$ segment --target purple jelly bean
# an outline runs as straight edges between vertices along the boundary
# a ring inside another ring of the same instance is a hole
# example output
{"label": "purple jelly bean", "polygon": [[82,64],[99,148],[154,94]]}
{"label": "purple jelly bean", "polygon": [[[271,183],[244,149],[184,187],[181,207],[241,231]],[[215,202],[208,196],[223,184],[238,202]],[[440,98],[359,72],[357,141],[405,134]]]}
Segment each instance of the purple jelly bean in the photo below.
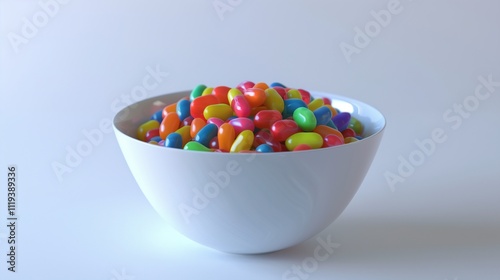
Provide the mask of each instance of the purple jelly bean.
{"label": "purple jelly bean", "polygon": [[337,114],[332,120],[335,125],[338,129],[339,131],[343,131],[344,130],[348,127],[351,116],[350,113],[344,112]]}

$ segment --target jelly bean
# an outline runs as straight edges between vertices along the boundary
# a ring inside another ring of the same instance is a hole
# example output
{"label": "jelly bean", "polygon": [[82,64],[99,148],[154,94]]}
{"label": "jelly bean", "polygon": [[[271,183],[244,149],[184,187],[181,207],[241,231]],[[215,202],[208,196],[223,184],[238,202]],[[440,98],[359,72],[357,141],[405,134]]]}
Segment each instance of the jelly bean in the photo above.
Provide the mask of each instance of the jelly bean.
{"label": "jelly bean", "polygon": [[358,135],[362,135],[364,129],[363,125],[359,120],[354,117],[351,116],[351,118],[348,127],[354,130],[357,136]]}
{"label": "jelly bean", "polygon": [[286,98],[286,92],[285,88],[281,87],[272,87],[281,97],[284,101]]}
{"label": "jelly bean", "polygon": [[317,133],[313,132],[299,132],[290,136],[285,142],[285,144],[288,150],[293,151],[297,146],[301,144],[305,144],[312,148],[313,149],[321,148],[323,144],[323,139],[321,135]]}
{"label": "jelly bean", "polygon": [[155,141],[159,143],[162,141],[162,140],[160,136],[156,136],[152,138],[151,137],[150,141]]}
{"label": "jelly bean", "polygon": [[256,133],[254,138],[254,142],[252,146],[256,148],[257,147],[263,144],[264,144],[270,145],[274,152],[278,152],[282,151],[282,147],[280,142],[275,139],[272,135],[270,130],[266,129],[262,129]]}
{"label": "jelly bean", "polygon": [[202,96],[207,95],[211,95],[213,90],[213,89],[212,87],[208,87],[204,89],[201,95]]}
{"label": "jelly bean", "polygon": [[331,100],[330,99],[326,97],[322,97],[321,99],[322,99],[325,105],[331,105]]}
{"label": "jelly bean", "polygon": [[242,131],[247,130],[253,131],[255,128],[254,124],[252,120],[247,118],[236,118],[229,121],[229,123],[234,127],[236,136],[237,135],[240,134]]}
{"label": "jelly bean", "polygon": [[203,114],[204,118],[208,120],[210,118],[218,118],[224,120],[228,118],[233,115],[233,110],[230,105],[219,103],[221,104],[217,104],[209,105],[204,109]]}
{"label": "jelly bean", "polygon": [[331,120],[325,125],[328,126],[334,129],[338,130],[337,126],[336,126],[332,120]]}
{"label": "jelly bean", "polygon": [[234,152],[233,153],[242,151],[243,150],[250,150],[254,141],[254,136],[253,131],[249,130],[245,130],[238,134],[230,149],[230,152]]}
{"label": "jelly bean", "polygon": [[265,90],[269,88],[269,84],[268,86],[267,83],[261,82],[256,83],[253,87],[255,88],[259,88],[263,90]]}
{"label": "jelly bean", "polygon": [[183,142],[183,146],[192,139],[190,135],[190,126],[183,126],[175,131],[175,133],[177,133],[181,135]]}
{"label": "jelly bean", "polygon": [[340,131],[342,131],[348,127],[351,116],[350,113],[346,112],[342,112],[334,117],[332,120],[335,125],[338,129]]}
{"label": "jelly bean", "polygon": [[298,89],[298,90],[301,95],[301,99],[307,104],[309,104],[311,101],[311,95],[309,91],[302,89]]}
{"label": "jelly bean", "polygon": [[158,141],[158,145],[160,146],[164,146],[164,141],[166,141],[162,139],[161,141]]}
{"label": "jelly bean", "polygon": [[169,112],[164,118],[159,128],[160,136],[162,139],[166,139],[167,136],[178,129],[180,125],[180,120],[176,112]]}
{"label": "jelly bean", "polygon": [[201,84],[197,86],[191,91],[190,98],[188,98],[192,101],[196,98],[200,97],[205,89],[208,87],[206,86],[202,84]]}
{"label": "jelly bean", "polygon": [[155,137],[159,136],[159,130],[157,127],[156,129],[152,129],[146,132],[145,137],[145,141],[149,142],[150,141],[151,141],[153,137]]}
{"label": "jelly bean", "polygon": [[164,146],[166,147],[175,148],[181,149],[183,146],[183,139],[181,135],[179,133],[173,132],[167,136],[164,142]]}
{"label": "jelly bean", "polygon": [[277,87],[286,88],[286,86],[278,82],[274,82],[270,84],[270,87]]}
{"label": "jelly bean", "polygon": [[218,99],[220,104],[221,103],[230,105],[230,104],[228,100],[228,93],[231,88],[226,86],[218,86],[213,89],[212,94],[216,96]]}
{"label": "jelly bean", "polygon": [[235,87],[241,91],[239,92],[243,92],[242,93],[246,90],[254,87],[255,84],[253,82],[249,81],[246,81],[241,83]]}
{"label": "jelly bean", "polygon": [[218,149],[219,147],[218,141],[218,137],[216,136],[214,137],[209,141],[209,146],[207,146],[211,149]]}
{"label": "jelly bean", "polygon": [[217,136],[218,128],[215,124],[207,124],[202,128],[201,128],[194,138],[194,141],[198,142],[207,147],[209,146],[210,141],[212,138]]}
{"label": "jelly bean", "polygon": [[218,98],[213,95],[204,95],[206,96],[202,96],[198,97],[191,101],[190,108],[191,116],[194,118],[204,118],[203,114],[206,107],[210,105],[217,104],[218,104]]}
{"label": "jelly bean", "polygon": [[207,123],[211,123],[216,125],[219,128],[223,123],[224,125],[225,121],[219,118],[214,117],[210,117],[212,118],[207,119]]}
{"label": "jelly bean", "polygon": [[323,138],[324,140],[323,147],[329,147],[336,146],[344,144],[344,140],[339,137],[338,135],[334,134],[328,134]]}
{"label": "jelly bean", "polygon": [[157,142],[153,140],[152,140],[148,142],[149,144],[158,145],[158,142]]}
{"label": "jelly bean", "polygon": [[265,101],[266,97],[265,91],[263,89],[257,88],[250,88],[245,90],[244,95],[248,102],[251,108],[252,107],[257,107],[263,105]]}
{"label": "jelly bean", "polygon": [[181,125],[183,126],[186,126],[191,125],[191,124],[194,119],[192,116],[190,116],[186,117],[183,121],[182,119]]}
{"label": "jelly bean", "polygon": [[266,98],[264,105],[267,109],[274,110],[276,110],[282,113],[284,109],[284,103],[283,99],[279,94],[274,88],[269,88],[265,90]]}
{"label": "jelly bean", "polygon": [[262,144],[260,145],[256,148],[257,153],[258,152],[265,153],[274,152],[273,148],[269,145],[267,144]]}
{"label": "jelly bean", "polygon": [[151,116],[150,120],[155,120],[159,122],[160,124],[163,119],[163,109],[161,109],[157,111]]}
{"label": "jelly bean", "polygon": [[293,114],[293,118],[301,130],[306,131],[311,131],[316,127],[317,123],[317,121],[315,115],[312,111],[305,107],[301,107],[296,109]]}
{"label": "jelly bean", "polygon": [[179,118],[181,121],[185,119],[186,117],[190,116],[190,106],[191,102],[188,100],[180,100],[177,104],[176,108],[176,112],[179,117]]}
{"label": "jelly bean", "polygon": [[191,141],[185,144],[183,149],[186,150],[197,151],[208,152],[212,152],[212,150],[201,144],[195,141]]}
{"label": "jelly bean", "polygon": [[312,148],[309,145],[305,144],[300,144],[296,146],[293,150],[294,151],[298,151],[309,150]]}
{"label": "jelly bean", "polygon": [[325,104],[324,107],[326,107],[331,111],[332,117],[332,118],[336,116],[338,114],[337,110],[330,105],[329,104]]}
{"label": "jelly bean", "polygon": [[206,121],[204,119],[200,118],[194,118],[192,122],[190,128],[190,134],[191,138],[194,138],[199,131],[202,128],[206,125]]}
{"label": "jelly bean", "polygon": [[228,152],[230,149],[233,143],[236,136],[234,128],[231,124],[227,123],[224,123],[219,127],[218,132],[218,137],[219,149]]}
{"label": "jelly bean", "polygon": [[262,128],[266,128],[270,129],[273,124],[278,120],[282,120],[282,116],[280,112],[276,110],[264,110],[257,112],[254,119],[254,123],[255,127],[262,129]]}
{"label": "jelly bean", "polygon": [[146,140],[146,133],[151,130],[159,128],[160,124],[157,120],[148,120],[148,121],[139,126],[138,130],[137,131],[137,139],[144,141]]}
{"label": "jelly bean", "polygon": [[235,88],[231,88],[228,92],[227,94],[228,104],[231,105],[234,98],[235,97],[239,95],[243,95],[243,94],[239,89]]}
{"label": "jelly bean", "polygon": [[363,138],[363,137],[358,135],[354,137],[357,139],[360,140],[364,139]]}
{"label": "jelly bean", "polygon": [[341,139],[343,143],[344,139],[343,141],[344,138],[341,132],[335,129],[325,125],[319,125],[312,131],[320,134],[324,139],[327,135],[331,135],[331,134],[335,135]]}
{"label": "jelly bean", "polygon": [[358,141],[358,139],[354,137],[348,137],[344,139],[344,143],[346,144],[356,142]]}
{"label": "jelly bean", "polygon": [[350,137],[354,137],[356,136],[356,132],[352,129],[350,128],[346,128],[346,129],[342,131],[342,136],[343,134],[344,138]]}
{"label": "jelly bean", "polygon": [[313,111],[314,115],[315,116],[317,121],[317,125],[326,125],[332,118],[332,114],[329,108],[325,106],[323,106]]}
{"label": "jelly bean", "polygon": [[307,106],[311,111],[314,111],[319,108],[323,106],[324,104],[323,100],[321,99],[314,99],[314,100],[310,102]]}
{"label": "jelly bean", "polygon": [[295,121],[291,120],[279,120],[274,123],[271,127],[271,133],[274,139],[275,139],[280,142],[282,142],[292,135],[300,131],[300,129]]}
{"label": "jelly bean", "polygon": [[300,92],[298,90],[294,89],[289,89],[291,90],[287,91],[286,95],[287,99],[298,99],[302,100],[302,96]]}
{"label": "jelly bean", "polygon": [[298,108],[303,107],[307,108],[307,106],[303,100],[299,99],[286,99],[288,100],[284,100],[284,111],[282,112],[283,116],[283,119],[293,116],[294,111]]}
{"label": "jelly bean", "polygon": [[162,111],[162,117],[165,118],[167,114],[172,112],[176,112],[177,103],[175,103],[165,106],[163,110]]}
{"label": "jelly bean", "polygon": [[233,97],[231,103],[231,107],[235,114],[239,117],[246,117],[250,116],[251,112],[251,108],[250,105],[247,100],[244,96],[240,94]]}
{"label": "jelly bean", "polygon": [[265,106],[257,106],[259,107],[255,107],[251,109],[251,113],[249,117],[250,118],[254,118],[257,113],[264,110],[267,110],[267,107]]}

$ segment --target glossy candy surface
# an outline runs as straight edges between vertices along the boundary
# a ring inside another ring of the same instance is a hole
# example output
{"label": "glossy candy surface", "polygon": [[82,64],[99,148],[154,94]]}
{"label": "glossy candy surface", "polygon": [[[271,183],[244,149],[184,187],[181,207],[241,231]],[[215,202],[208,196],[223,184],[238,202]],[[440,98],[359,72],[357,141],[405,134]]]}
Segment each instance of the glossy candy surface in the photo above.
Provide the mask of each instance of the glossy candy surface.
{"label": "glossy candy surface", "polygon": [[195,87],[188,97],[183,97],[174,103],[166,105],[163,103],[151,109],[151,117],[139,126],[136,133],[137,139],[153,145],[196,151],[210,151],[240,153],[260,153],[298,151],[331,147],[355,142],[363,139],[362,135],[364,128],[362,123],[348,112],[341,112],[332,106],[332,101],[324,97],[315,98],[306,90],[285,87],[283,84],[245,81],[234,87],[224,86],[209,87],[201,84]]}

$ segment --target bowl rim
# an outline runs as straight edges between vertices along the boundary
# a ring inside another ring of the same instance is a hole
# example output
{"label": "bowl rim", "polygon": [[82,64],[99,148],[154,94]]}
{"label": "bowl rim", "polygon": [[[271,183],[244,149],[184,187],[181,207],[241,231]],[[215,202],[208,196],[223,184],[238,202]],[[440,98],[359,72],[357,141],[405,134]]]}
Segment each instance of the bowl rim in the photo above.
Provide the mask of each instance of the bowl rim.
{"label": "bowl rim", "polygon": [[[149,145],[149,147],[156,148],[164,150],[166,148],[161,146],[150,144],[128,135],[118,127],[118,123],[129,120],[126,118],[118,120],[118,116],[122,115],[124,111],[131,110],[140,103],[146,103],[170,95],[178,95],[183,94],[188,97],[191,91],[192,90],[180,90],[153,96],[133,103],[126,106],[115,113],[112,123],[115,134],[119,133],[129,139],[134,140],[144,145]],[[382,123],[379,129],[373,133],[358,141],[349,143],[349,146],[358,145],[362,144],[366,140],[373,138],[382,133],[383,133],[387,125],[387,119],[382,112],[375,107],[357,99],[329,92],[312,90],[307,90],[313,95],[317,94],[323,97],[327,96],[333,98],[331,99],[337,98],[342,101],[352,104],[358,104],[364,107],[370,108],[380,115],[380,120]],[[176,152],[192,152],[201,154],[216,155],[221,155],[226,156],[230,154],[232,156],[247,156],[252,155],[261,156],[269,156],[283,154],[290,154],[289,151],[285,152],[267,153],[252,152],[234,153],[212,152],[207,152],[193,151],[181,149],[169,149],[169,151]],[[306,150],[297,151],[293,151],[293,154],[312,153],[328,150],[345,148],[347,144],[337,146]]]}

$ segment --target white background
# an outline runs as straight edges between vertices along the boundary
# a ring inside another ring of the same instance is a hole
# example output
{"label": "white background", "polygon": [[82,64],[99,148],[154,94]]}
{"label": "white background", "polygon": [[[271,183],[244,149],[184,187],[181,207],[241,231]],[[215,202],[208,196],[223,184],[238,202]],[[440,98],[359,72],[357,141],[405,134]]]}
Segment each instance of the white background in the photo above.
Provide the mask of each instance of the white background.
{"label": "white background", "polygon": [[[113,134],[105,129],[91,151],[59,178],[53,168],[54,161],[65,165],[68,152],[87,140],[84,133],[100,129],[100,123],[111,120],[116,110],[138,95],[132,90],[141,84],[151,68],[166,72],[143,98],[191,88],[200,83],[233,86],[244,80],[272,82],[279,81],[290,86],[337,93],[361,100],[381,110],[387,119],[387,130],[372,167],[358,193],[340,218],[318,236],[341,244],[328,258],[304,274],[291,279],[472,279],[500,279],[500,181],[499,176],[500,86],[482,100],[473,97],[481,75],[500,82],[500,2],[494,0],[468,1],[400,0],[398,12],[363,45],[355,44],[356,28],[363,30],[375,21],[371,12],[388,8],[389,0],[337,1],[308,1],[220,0],[234,5],[219,16],[211,0],[177,1],[65,1],[49,7],[49,16],[42,6],[48,2],[0,0],[0,261],[0,279],[281,279],[286,271],[303,264],[319,244],[315,238],[295,247],[267,255],[245,256],[220,253],[185,239],[159,218],[140,191],[128,169]],[[7,272],[7,167],[10,163],[18,167],[17,273]],[[389,172],[397,176],[401,158],[419,154],[416,142],[429,137],[434,129],[442,129],[447,139],[428,154],[409,172],[391,187],[385,176]],[[463,118],[452,110],[465,100],[469,109]],[[343,42],[359,49],[347,57],[340,47]],[[39,24],[27,32],[27,21]]]}

